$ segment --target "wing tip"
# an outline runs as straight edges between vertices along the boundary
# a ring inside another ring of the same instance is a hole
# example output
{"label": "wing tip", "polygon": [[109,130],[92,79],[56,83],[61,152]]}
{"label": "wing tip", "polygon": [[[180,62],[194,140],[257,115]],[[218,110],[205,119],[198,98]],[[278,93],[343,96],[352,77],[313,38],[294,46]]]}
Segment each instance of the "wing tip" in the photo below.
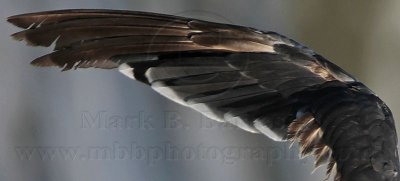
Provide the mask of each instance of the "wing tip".
{"label": "wing tip", "polygon": [[[6,21],[16,26],[21,28],[28,29],[39,22],[44,20],[47,16],[57,14],[74,13],[80,12],[85,13],[89,13],[98,12],[102,10],[100,9],[62,9],[58,10],[54,10],[37,12],[20,14],[7,17]],[[106,11],[108,10],[103,10]]]}
{"label": "wing tip", "polygon": [[29,13],[25,14],[15,15],[9,17],[8,16],[6,21],[15,26],[21,28],[25,29],[29,29],[31,27],[35,24],[36,24],[36,19],[32,19],[32,16],[36,13]]}
{"label": "wing tip", "polygon": [[16,23],[16,19],[17,19],[19,15],[15,15],[7,17],[6,21],[14,25],[16,25],[17,21]]}

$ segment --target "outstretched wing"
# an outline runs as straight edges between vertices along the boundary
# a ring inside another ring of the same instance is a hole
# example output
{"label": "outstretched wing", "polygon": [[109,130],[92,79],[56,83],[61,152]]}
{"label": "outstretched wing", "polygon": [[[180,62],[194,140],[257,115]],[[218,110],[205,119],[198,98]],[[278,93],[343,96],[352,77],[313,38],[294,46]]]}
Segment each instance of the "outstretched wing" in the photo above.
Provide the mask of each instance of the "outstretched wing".
{"label": "outstretched wing", "polygon": [[[27,41],[30,45],[49,46],[55,42],[54,52],[34,60],[32,64],[40,66],[58,66],[64,69],[93,67],[102,68],[119,68],[121,72],[128,76],[151,86],[154,90],[176,102],[194,109],[218,121],[226,121],[252,132],[260,132],[275,140],[296,140],[300,142],[302,155],[313,153],[317,156],[316,166],[329,161],[332,168],[338,168],[333,164],[344,163],[336,159],[344,154],[337,150],[333,147],[337,141],[324,139],[332,137],[340,127],[324,126],[324,119],[331,119],[333,113],[340,114],[353,108],[346,105],[343,111],[331,111],[330,116],[321,118],[317,116],[328,114],[318,109],[324,105],[337,105],[330,102],[321,102],[324,96],[343,92],[344,98],[350,97],[375,96],[355,79],[338,67],[314,52],[296,42],[274,32],[264,32],[250,28],[232,25],[215,23],[167,15],[139,12],[107,10],[64,10],[27,14],[10,17],[8,21],[26,30],[13,34],[14,39]],[[397,142],[391,133],[390,144]],[[381,107],[376,108],[377,112],[382,111]],[[334,130],[332,134],[325,133]],[[392,165],[397,166],[397,160]],[[389,126],[392,133],[394,128]],[[334,137],[340,140],[346,139]]]}
{"label": "outstretched wing", "polygon": [[[15,39],[24,40],[31,45],[48,46],[55,42],[54,52],[34,60],[32,64],[40,66],[59,66],[66,70],[73,68],[97,67],[102,68],[114,68],[120,65],[120,70],[128,76],[150,85],[161,94],[175,101],[193,108],[218,121],[229,121],[248,131],[256,132],[261,131],[277,140],[286,137],[286,130],[294,115],[293,101],[287,99],[288,95],[325,82],[336,80],[342,82],[355,80],[340,69],[308,49],[293,41],[273,32],[263,32],[245,27],[214,23],[173,16],[149,13],[106,10],[66,10],[27,14],[10,17],[8,21],[27,30],[16,33],[12,35]],[[272,109],[271,114],[283,113],[277,115],[266,116],[266,110]]]}

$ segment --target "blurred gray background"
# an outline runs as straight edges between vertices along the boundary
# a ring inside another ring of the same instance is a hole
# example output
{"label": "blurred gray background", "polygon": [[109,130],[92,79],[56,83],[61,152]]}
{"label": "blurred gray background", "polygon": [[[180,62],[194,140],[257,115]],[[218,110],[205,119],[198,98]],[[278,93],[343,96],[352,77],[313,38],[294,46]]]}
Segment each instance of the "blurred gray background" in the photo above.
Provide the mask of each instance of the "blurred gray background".
{"label": "blurred gray background", "polygon": [[6,22],[6,17],[16,14],[47,10],[74,8],[93,8],[122,9],[165,13],[192,17],[227,23],[232,23],[280,32],[310,47],[357,77],[378,94],[391,108],[396,118],[400,121],[400,94],[398,90],[400,83],[399,60],[400,48],[400,1],[344,1],[340,2],[315,0],[301,1],[255,0],[235,0],[231,1],[215,0],[196,1],[192,0],[112,0],[38,0],[32,1],[10,0],[0,0],[0,79],[0,181],[81,181],[85,180],[108,181],[166,181],[170,180],[205,181],[227,180],[232,181],[260,181],[323,180],[325,171],[323,167],[311,175],[313,159],[298,160],[296,145],[290,150],[287,143],[275,143],[263,136],[245,132],[224,124],[216,123],[189,109],[180,106],[165,99],[141,84],[130,80],[115,70],[103,70],[91,69],[62,72],[58,69],[43,69],[30,66],[29,61],[50,51],[49,49],[28,47],[23,43],[14,41],[8,36],[19,29]]}

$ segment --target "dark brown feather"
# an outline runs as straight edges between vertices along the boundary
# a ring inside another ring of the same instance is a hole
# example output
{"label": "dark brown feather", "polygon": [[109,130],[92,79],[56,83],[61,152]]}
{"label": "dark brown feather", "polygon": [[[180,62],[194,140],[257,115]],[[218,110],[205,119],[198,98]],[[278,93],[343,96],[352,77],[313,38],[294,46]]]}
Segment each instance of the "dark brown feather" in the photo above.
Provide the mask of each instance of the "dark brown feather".
{"label": "dark brown feather", "polygon": [[12,35],[15,39],[20,40],[25,40],[31,45],[46,46],[50,46],[58,37],[57,44],[68,45],[75,42],[90,40],[95,39],[101,39],[110,37],[127,36],[146,36],[149,38],[149,42],[154,36],[186,36],[193,31],[192,30],[176,28],[166,27],[150,27],[128,26],[92,26],[80,25],[82,26],[66,27],[60,27],[56,26],[46,27],[42,27],[35,29],[30,29],[20,32],[16,33]]}
{"label": "dark brown feather", "polygon": [[[274,52],[273,48],[272,46],[256,42],[252,40],[241,39],[240,37],[230,37],[225,35],[221,33],[212,33],[214,34],[206,33],[198,33],[200,34],[195,34],[191,36],[190,40],[200,45],[203,45],[211,48],[220,49],[226,49],[232,51],[241,52],[239,51],[248,52]],[[242,42],[246,41],[246,43]]]}
{"label": "dark brown feather", "polygon": [[121,36],[104,38],[98,39],[94,39],[83,41],[77,41],[73,43],[68,42],[64,41],[57,41],[55,48],[55,50],[68,49],[91,49],[100,48],[105,45],[110,46],[126,45],[131,44],[133,45],[138,44],[148,45],[153,44],[170,44],[177,43],[175,44],[186,43],[192,42],[186,38],[188,37],[182,36],[164,36],[142,35],[139,36]]}
{"label": "dark brown feather", "polygon": [[86,19],[109,18],[136,18],[156,20],[170,22],[173,20],[173,22],[186,22],[188,19],[176,16],[160,14],[144,12],[115,10],[97,9],[98,10],[88,9],[71,9],[69,10],[65,10],[47,11],[35,13],[30,13],[13,16],[9,17],[7,21],[19,27],[27,29],[28,28],[36,28],[38,25],[43,26],[51,24],[79,19]]}
{"label": "dark brown feather", "polygon": [[199,51],[213,50],[223,52],[273,52],[272,42],[266,41],[266,37],[249,28],[208,22],[173,16],[150,13],[106,10],[63,10],[19,15],[11,17],[7,20],[15,25],[27,29],[12,35],[16,40],[25,40],[29,45],[44,46],[50,46],[55,42],[55,52],[36,59],[31,64],[41,66],[57,66],[62,67],[66,70],[76,67],[84,68],[88,67],[105,68],[115,68],[118,64],[110,62],[111,58],[124,55],[145,54],[151,53],[158,55],[166,52]]}
{"label": "dark brown feather", "polygon": [[68,70],[72,68],[86,68],[92,66],[92,67],[108,69],[112,68],[116,68],[121,62],[117,59],[112,59],[112,57],[116,55],[133,54],[140,54],[163,53],[177,51],[186,51],[205,50],[208,48],[191,43],[186,43],[174,44],[133,44],[113,46],[101,46],[96,48],[82,49],[69,49],[57,51],[47,55],[38,58],[32,61],[32,65],[43,66],[54,66],[63,67],[63,70]]}

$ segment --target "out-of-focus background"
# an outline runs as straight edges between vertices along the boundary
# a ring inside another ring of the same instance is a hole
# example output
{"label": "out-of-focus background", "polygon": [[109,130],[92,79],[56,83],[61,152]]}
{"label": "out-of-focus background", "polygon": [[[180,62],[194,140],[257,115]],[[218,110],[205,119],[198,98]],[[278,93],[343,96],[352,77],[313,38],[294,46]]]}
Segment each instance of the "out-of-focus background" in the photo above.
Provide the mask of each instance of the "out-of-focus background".
{"label": "out-of-focus background", "polygon": [[47,10],[74,8],[96,8],[138,10],[172,14],[255,27],[264,30],[276,31],[292,38],[310,47],[357,77],[378,94],[391,108],[396,118],[400,121],[400,71],[400,35],[400,1],[344,1],[340,2],[315,0],[303,1],[257,0],[205,0],[201,1],[175,0],[168,1],[160,0],[38,0],[32,1],[0,0],[0,180],[25,181],[77,181],[86,180],[107,181],[111,180],[126,181],[166,181],[171,180],[210,181],[219,180],[240,181],[244,180],[261,181],[323,180],[325,171],[323,167],[311,175],[313,159],[298,160],[296,145],[290,150],[287,143],[276,143],[263,136],[245,132],[228,125],[214,122],[193,111],[166,100],[142,84],[130,80],[115,70],[103,70],[91,69],[62,72],[58,69],[43,69],[30,66],[29,61],[50,51],[50,49],[26,47],[24,43],[14,41],[8,36],[19,30],[6,22],[6,17],[16,14]]}

